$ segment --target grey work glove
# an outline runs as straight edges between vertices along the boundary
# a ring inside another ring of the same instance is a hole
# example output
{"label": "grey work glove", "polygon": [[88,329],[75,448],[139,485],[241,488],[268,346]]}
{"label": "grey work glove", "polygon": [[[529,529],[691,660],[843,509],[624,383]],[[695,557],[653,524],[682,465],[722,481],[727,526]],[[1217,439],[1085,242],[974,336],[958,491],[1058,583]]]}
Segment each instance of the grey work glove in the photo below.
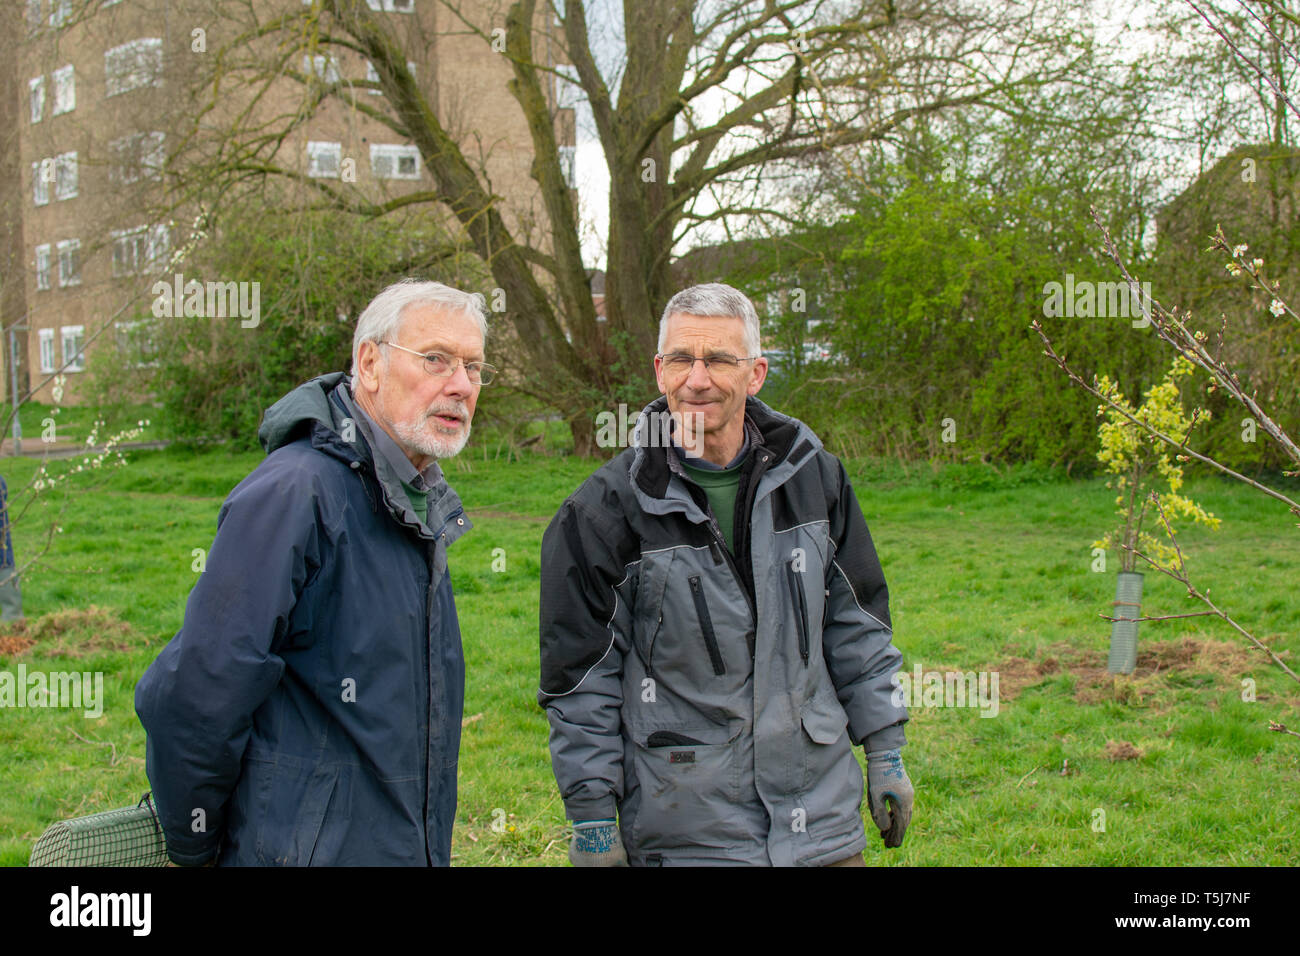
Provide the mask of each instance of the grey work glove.
{"label": "grey work glove", "polygon": [[[904,833],[910,822],[914,796],[913,786],[904,768],[900,753],[895,749],[867,753],[867,796],[872,819],[880,831],[886,847],[892,848],[901,846]],[[892,808],[887,804],[892,800]]]}
{"label": "grey work glove", "polygon": [[574,822],[573,835],[569,850],[569,860],[574,867],[612,867],[629,865],[616,822],[612,820]]}

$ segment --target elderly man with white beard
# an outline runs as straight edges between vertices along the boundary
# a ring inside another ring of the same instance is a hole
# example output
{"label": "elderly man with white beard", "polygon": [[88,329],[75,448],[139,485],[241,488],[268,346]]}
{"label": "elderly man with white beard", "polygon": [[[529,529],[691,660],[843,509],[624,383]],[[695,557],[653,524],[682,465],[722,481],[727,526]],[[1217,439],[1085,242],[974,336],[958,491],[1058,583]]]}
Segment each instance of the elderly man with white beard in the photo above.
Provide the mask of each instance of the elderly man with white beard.
{"label": "elderly man with white beard", "polygon": [[147,733],[147,768],[171,860],[175,865],[448,865],[456,802],[457,767],[464,694],[464,658],[445,549],[471,526],[437,462],[464,449],[480,389],[495,373],[484,361],[486,326],[483,298],[433,282],[406,280],[384,289],[362,312],[354,335],[352,375],[328,373],[297,387],[268,410],[258,434],[268,456],[225,500],[203,573],[190,595],[183,625],[137,684],[135,706]]}

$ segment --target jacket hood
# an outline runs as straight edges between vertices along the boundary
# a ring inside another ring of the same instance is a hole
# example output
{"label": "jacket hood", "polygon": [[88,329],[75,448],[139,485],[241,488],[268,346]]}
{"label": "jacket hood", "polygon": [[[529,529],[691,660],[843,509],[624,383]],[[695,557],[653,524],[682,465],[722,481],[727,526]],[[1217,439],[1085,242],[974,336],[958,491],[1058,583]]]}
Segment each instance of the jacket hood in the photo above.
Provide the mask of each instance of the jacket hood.
{"label": "jacket hood", "polygon": [[296,439],[304,429],[310,432],[314,422],[336,435],[340,432],[340,420],[346,416],[329,399],[330,393],[348,377],[342,371],[320,375],[295,388],[272,405],[266,412],[258,433],[259,441],[268,454]]}

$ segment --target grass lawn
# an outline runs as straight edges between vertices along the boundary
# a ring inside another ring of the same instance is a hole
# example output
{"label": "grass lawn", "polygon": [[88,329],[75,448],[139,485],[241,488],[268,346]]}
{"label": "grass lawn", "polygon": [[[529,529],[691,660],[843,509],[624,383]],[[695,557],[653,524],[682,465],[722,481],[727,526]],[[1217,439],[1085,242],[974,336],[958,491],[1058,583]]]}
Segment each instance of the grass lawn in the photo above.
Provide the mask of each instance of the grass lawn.
{"label": "grass lawn", "polygon": [[[861,461],[848,466],[889,582],[895,637],[908,669],[999,672],[1000,711],[988,719],[976,708],[913,707],[904,757],[918,795],[904,847],[886,853],[870,826],[869,863],[939,865],[1296,865],[1300,856],[1300,739],[1267,730],[1270,718],[1300,730],[1300,687],[1215,618],[1142,623],[1139,670],[1132,678],[1110,679],[1104,671],[1114,573],[1093,573],[1091,544],[1109,525],[1113,497],[1100,480],[979,487]],[[0,781],[0,864],[25,865],[34,839],[54,820],[133,804],[145,790],[144,735],[132,707],[133,685],[182,620],[196,550],[209,548],[222,498],[262,456],[170,449],[132,453],[124,470],[84,473],[22,517],[14,536],[20,563],[40,549],[54,515],[62,528],[44,561],[23,582],[27,629],[0,629],[0,669],[104,671],[106,704],[97,720],[69,710],[16,709],[0,712],[5,771]],[[453,862],[463,865],[559,865],[567,862],[563,811],[549,766],[546,720],[536,704],[538,557],[542,532],[560,502],[598,463],[560,455],[508,460],[478,454],[448,463],[447,471],[476,525],[450,552],[469,672]],[[1194,581],[1296,668],[1300,654],[1300,537],[1285,509],[1241,486],[1201,478],[1185,489],[1224,521],[1219,531],[1190,528],[1181,538]],[[1144,614],[1200,611],[1174,581],[1147,574]],[[5,459],[0,467],[11,488],[23,486],[36,462]],[[1255,701],[1243,701],[1243,679],[1254,680]],[[497,548],[504,549],[506,569],[492,571]]]}

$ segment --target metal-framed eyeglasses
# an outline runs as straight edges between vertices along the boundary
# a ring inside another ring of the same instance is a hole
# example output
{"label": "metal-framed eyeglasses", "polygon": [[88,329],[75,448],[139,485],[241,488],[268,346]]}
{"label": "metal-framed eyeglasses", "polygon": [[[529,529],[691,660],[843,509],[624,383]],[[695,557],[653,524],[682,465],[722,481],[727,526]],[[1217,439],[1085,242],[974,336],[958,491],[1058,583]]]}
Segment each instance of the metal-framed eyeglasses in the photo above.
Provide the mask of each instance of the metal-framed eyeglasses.
{"label": "metal-framed eyeglasses", "polygon": [[453,375],[458,364],[463,364],[470,383],[477,385],[486,385],[492,381],[498,370],[493,366],[482,361],[465,362],[462,358],[449,356],[444,353],[434,351],[423,353],[395,343],[386,341],[379,344],[391,346],[421,357],[425,371],[434,378],[445,378]]}
{"label": "metal-framed eyeglasses", "polygon": [[725,352],[717,352],[702,356],[697,356],[684,352],[659,353],[663,369],[670,374],[677,375],[687,374],[697,361],[702,361],[707,371],[732,372],[742,363],[754,361],[762,356],[752,356],[744,357]]}

